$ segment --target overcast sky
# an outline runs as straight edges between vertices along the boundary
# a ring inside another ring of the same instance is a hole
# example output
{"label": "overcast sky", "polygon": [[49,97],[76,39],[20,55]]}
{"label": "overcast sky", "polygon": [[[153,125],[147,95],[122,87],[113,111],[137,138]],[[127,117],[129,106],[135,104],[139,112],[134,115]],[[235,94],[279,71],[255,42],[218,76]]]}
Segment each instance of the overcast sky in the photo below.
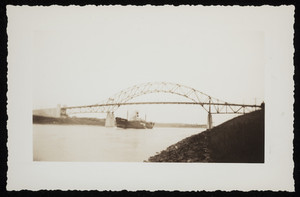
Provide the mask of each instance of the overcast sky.
{"label": "overcast sky", "polygon": [[[175,7],[171,6],[157,7],[123,7],[119,6],[109,7],[102,7],[89,6],[85,7],[45,7],[37,9],[31,8],[25,11],[18,19],[18,23],[10,28],[20,28],[31,35],[30,45],[26,54],[32,61],[33,109],[54,107],[58,104],[71,106],[94,104],[106,99],[121,90],[140,83],[155,81],[173,82],[189,86],[219,99],[235,103],[246,103],[253,104],[256,100],[258,104],[264,100],[265,35],[261,28],[264,22],[260,22],[262,15],[256,9],[243,11],[229,7],[225,8],[217,7],[208,10],[207,7],[198,6],[194,7],[186,6]],[[170,108],[176,111],[180,110],[185,118],[191,107],[164,106],[150,106],[153,111]],[[173,113],[164,113],[164,117],[168,116]],[[177,99],[170,95],[170,99]],[[146,114],[150,111],[144,109]],[[217,14],[221,12],[225,14]]]}

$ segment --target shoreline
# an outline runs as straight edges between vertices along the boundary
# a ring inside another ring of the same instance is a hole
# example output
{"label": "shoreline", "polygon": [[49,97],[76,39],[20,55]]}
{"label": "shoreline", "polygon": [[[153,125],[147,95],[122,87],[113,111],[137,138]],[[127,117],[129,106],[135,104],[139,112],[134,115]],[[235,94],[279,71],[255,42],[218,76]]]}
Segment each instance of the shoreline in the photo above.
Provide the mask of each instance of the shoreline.
{"label": "shoreline", "polygon": [[[92,118],[88,118],[80,117],[82,118],[74,117],[66,117],[62,118],[48,117],[43,116],[33,115],[33,124],[42,124],[47,125],[45,124],[54,125],[88,125],[105,126],[105,119]],[[183,123],[155,123],[154,127],[159,128],[206,128],[206,125],[187,124]]]}
{"label": "shoreline", "polygon": [[186,138],[170,146],[166,149],[155,155],[148,158],[147,162],[204,162],[227,163],[264,163],[264,110],[259,110],[240,116],[236,117],[220,125],[215,127],[210,130],[206,130],[198,134]]}

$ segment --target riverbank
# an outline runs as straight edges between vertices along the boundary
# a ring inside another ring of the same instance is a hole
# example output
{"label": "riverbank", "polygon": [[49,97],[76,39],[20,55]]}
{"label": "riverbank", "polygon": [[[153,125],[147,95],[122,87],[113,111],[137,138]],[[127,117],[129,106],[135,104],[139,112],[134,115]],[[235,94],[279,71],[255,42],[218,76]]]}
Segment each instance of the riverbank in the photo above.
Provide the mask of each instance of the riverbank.
{"label": "riverbank", "polygon": [[33,124],[49,124],[68,125],[91,125],[104,126],[105,124],[105,119],[91,118],[86,118],[68,117],[62,118],[48,117],[33,115]]}
{"label": "riverbank", "polygon": [[[105,119],[92,118],[88,118],[68,117],[59,118],[51,117],[47,117],[43,116],[33,115],[33,123],[36,124],[49,124],[68,125],[90,125],[105,126]],[[155,123],[154,127],[160,127],[165,128],[163,127],[185,128],[206,128],[206,125],[189,124],[179,123]]]}
{"label": "riverbank", "polygon": [[264,110],[260,110],[237,117],[211,129],[187,138],[175,144],[168,147],[167,149],[162,151],[158,154],[149,158],[147,162],[206,162],[251,163],[264,163]]}

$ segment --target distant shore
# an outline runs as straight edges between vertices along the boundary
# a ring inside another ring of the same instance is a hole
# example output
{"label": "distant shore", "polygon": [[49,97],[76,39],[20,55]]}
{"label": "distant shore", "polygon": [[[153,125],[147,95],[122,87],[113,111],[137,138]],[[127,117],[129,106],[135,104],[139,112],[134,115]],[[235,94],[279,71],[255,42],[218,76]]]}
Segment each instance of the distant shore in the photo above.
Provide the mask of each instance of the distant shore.
{"label": "distant shore", "polygon": [[68,125],[93,125],[104,126],[105,124],[105,119],[91,118],[85,118],[71,117],[57,118],[53,117],[49,117],[33,115],[33,124],[49,124]]}
{"label": "distant shore", "polygon": [[[93,118],[85,118],[71,117],[57,118],[53,117],[49,117],[33,115],[33,124],[48,124],[67,125],[90,125],[105,126],[105,119]],[[206,125],[189,124],[181,123],[155,123],[155,126],[153,127],[166,127],[185,128],[206,128]]]}
{"label": "distant shore", "polygon": [[187,138],[175,144],[170,146],[165,150],[162,151],[158,154],[149,158],[147,162],[211,162],[234,163],[264,163],[264,110],[260,110],[237,117],[218,126]]}

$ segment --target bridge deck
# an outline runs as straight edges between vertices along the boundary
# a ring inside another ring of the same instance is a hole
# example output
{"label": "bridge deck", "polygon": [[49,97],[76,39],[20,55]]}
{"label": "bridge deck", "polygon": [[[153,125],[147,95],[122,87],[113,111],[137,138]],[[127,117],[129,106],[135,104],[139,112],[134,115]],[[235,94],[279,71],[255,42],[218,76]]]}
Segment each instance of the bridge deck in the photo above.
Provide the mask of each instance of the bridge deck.
{"label": "bridge deck", "polygon": [[203,107],[206,111],[211,113],[212,114],[243,114],[254,110],[261,109],[261,106],[259,105],[236,104],[230,103],[221,103],[201,102],[127,102],[123,103],[113,103],[97,104],[93,105],[79,106],[63,107],[62,110],[65,111],[67,110],[72,113],[80,113],[101,112],[99,111],[107,112],[103,109],[103,107],[112,106],[133,105],[151,105],[156,104],[154,105],[165,104],[173,104],[194,105],[199,105]]}

